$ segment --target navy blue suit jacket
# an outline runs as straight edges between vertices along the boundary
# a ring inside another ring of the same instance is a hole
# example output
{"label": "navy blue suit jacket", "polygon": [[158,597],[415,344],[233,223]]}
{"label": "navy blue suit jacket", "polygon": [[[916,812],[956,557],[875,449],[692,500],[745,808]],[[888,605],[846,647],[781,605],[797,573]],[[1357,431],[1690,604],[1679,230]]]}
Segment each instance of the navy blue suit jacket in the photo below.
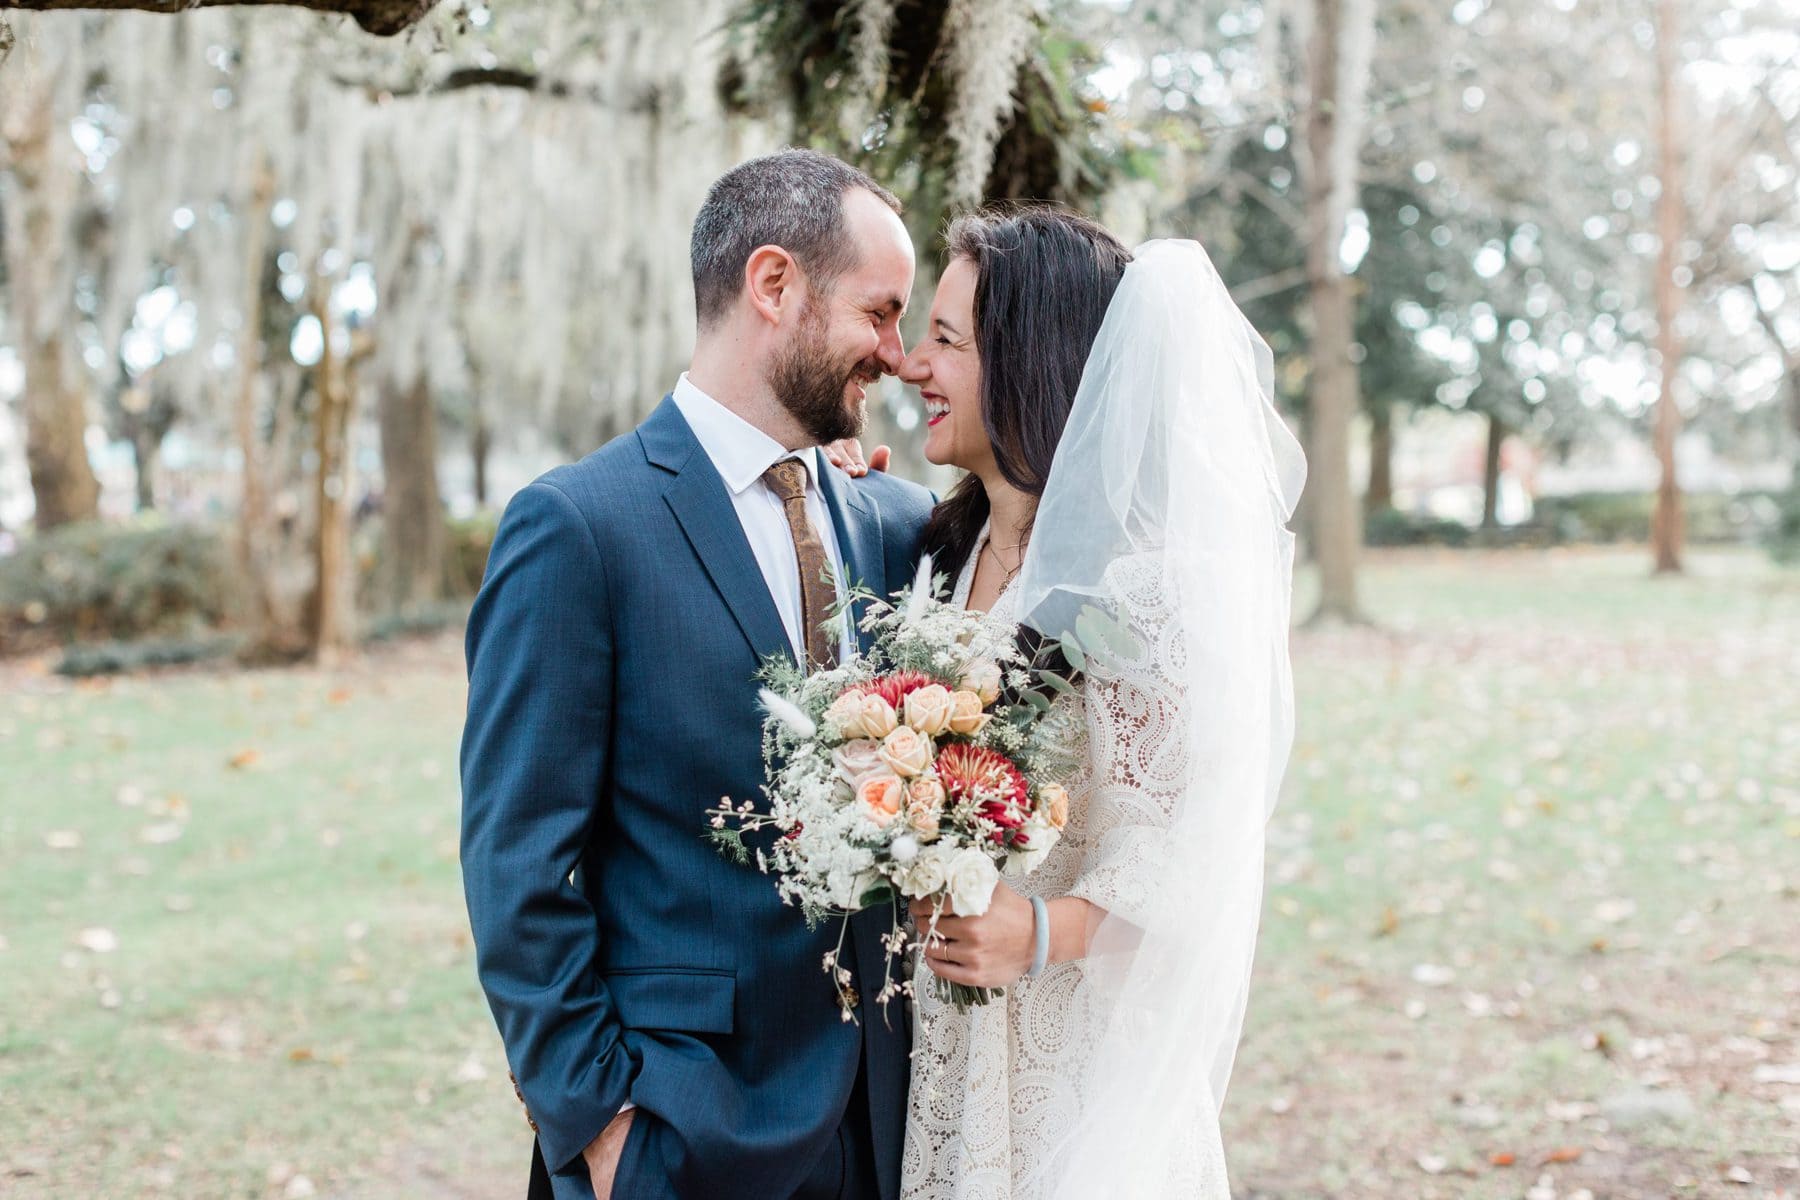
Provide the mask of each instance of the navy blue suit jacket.
{"label": "navy blue suit jacket", "polygon": [[[558,1197],[589,1195],[581,1151],[629,1099],[641,1108],[623,1151],[617,1197],[788,1197],[834,1142],[858,1069],[865,1073],[881,1197],[897,1197],[908,1068],[907,1016],[898,1004],[885,1016],[871,998],[879,988],[885,910],[852,921],[850,958],[864,1002],[855,1024],[844,1022],[820,959],[838,940],[835,922],[811,931],[797,910],[780,904],[771,878],[725,859],[706,838],[706,810],[724,798],[761,799],[761,718],[752,676],[766,655],[791,654],[780,619],[719,474],[669,398],[635,431],[525,487],[506,508],[466,633],[470,699],[462,747],[462,864],[479,974]],[[829,467],[820,478],[848,575],[884,596],[907,583],[932,498],[924,489],[877,472],[856,481]]]}

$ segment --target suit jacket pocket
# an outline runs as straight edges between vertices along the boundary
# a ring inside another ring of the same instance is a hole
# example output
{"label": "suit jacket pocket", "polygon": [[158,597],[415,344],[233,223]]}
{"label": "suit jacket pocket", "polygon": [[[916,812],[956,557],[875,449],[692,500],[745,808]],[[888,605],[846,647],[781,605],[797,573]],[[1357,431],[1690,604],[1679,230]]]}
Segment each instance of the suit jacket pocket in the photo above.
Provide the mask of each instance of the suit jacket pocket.
{"label": "suit jacket pocket", "polygon": [[652,968],[619,968],[602,972],[622,1024],[631,1029],[680,1031],[698,1033],[731,1034],[734,1026],[735,973],[717,968],[656,967]]}

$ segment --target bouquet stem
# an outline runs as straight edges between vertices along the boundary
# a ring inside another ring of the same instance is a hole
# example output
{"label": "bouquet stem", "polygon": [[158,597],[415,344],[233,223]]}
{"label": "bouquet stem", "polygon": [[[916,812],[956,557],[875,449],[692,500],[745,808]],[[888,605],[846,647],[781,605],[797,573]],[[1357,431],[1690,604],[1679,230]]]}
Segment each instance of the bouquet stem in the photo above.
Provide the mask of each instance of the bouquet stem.
{"label": "bouquet stem", "polygon": [[981,988],[955,983],[934,975],[934,994],[940,1002],[954,1007],[960,1012],[968,1012],[972,1007],[985,1005],[1005,995],[1004,988]]}

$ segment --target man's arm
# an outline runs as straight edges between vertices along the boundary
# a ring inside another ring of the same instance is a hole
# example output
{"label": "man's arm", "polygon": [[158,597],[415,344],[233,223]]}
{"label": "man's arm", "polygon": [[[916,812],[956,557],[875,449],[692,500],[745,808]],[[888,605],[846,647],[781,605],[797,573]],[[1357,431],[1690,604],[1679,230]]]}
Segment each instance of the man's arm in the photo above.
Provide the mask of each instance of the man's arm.
{"label": "man's arm", "polygon": [[621,1041],[621,1027],[599,970],[595,910],[570,880],[597,817],[610,733],[613,653],[604,564],[589,527],[569,498],[555,485],[539,481],[520,492],[506,508],[468,625],[469,706],[461,750],[463,797],[461,858],[479,976],[552,1173],[575,1161],[625,1103],[636,1066]]}

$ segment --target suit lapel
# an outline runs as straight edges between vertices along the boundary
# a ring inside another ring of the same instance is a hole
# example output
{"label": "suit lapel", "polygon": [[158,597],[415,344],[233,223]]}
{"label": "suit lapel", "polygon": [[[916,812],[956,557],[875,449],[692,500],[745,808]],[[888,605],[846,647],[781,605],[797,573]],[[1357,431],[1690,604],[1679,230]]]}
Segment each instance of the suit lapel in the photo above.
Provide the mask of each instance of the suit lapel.
{"label": "suit lapel", "polygon": [[[834,524],[840,554],[844,561],[847,586],[860,585],[883,599],[888,596],[879,512],[872,503],[850,485],[847,477],[827,465],[820,470],[820,488]],[[861,627],[862,605],[853,610],[857,646],[864,652],[868,651],[870,638]]]}
{"label": "suit lapel", "polygon": [[670,397],[666,398],[637,431],[648,461],[675,475],[664,497],[701,563],[760,662],[775,654],[794,660],[780,616],[745,535],[725,485]]}

